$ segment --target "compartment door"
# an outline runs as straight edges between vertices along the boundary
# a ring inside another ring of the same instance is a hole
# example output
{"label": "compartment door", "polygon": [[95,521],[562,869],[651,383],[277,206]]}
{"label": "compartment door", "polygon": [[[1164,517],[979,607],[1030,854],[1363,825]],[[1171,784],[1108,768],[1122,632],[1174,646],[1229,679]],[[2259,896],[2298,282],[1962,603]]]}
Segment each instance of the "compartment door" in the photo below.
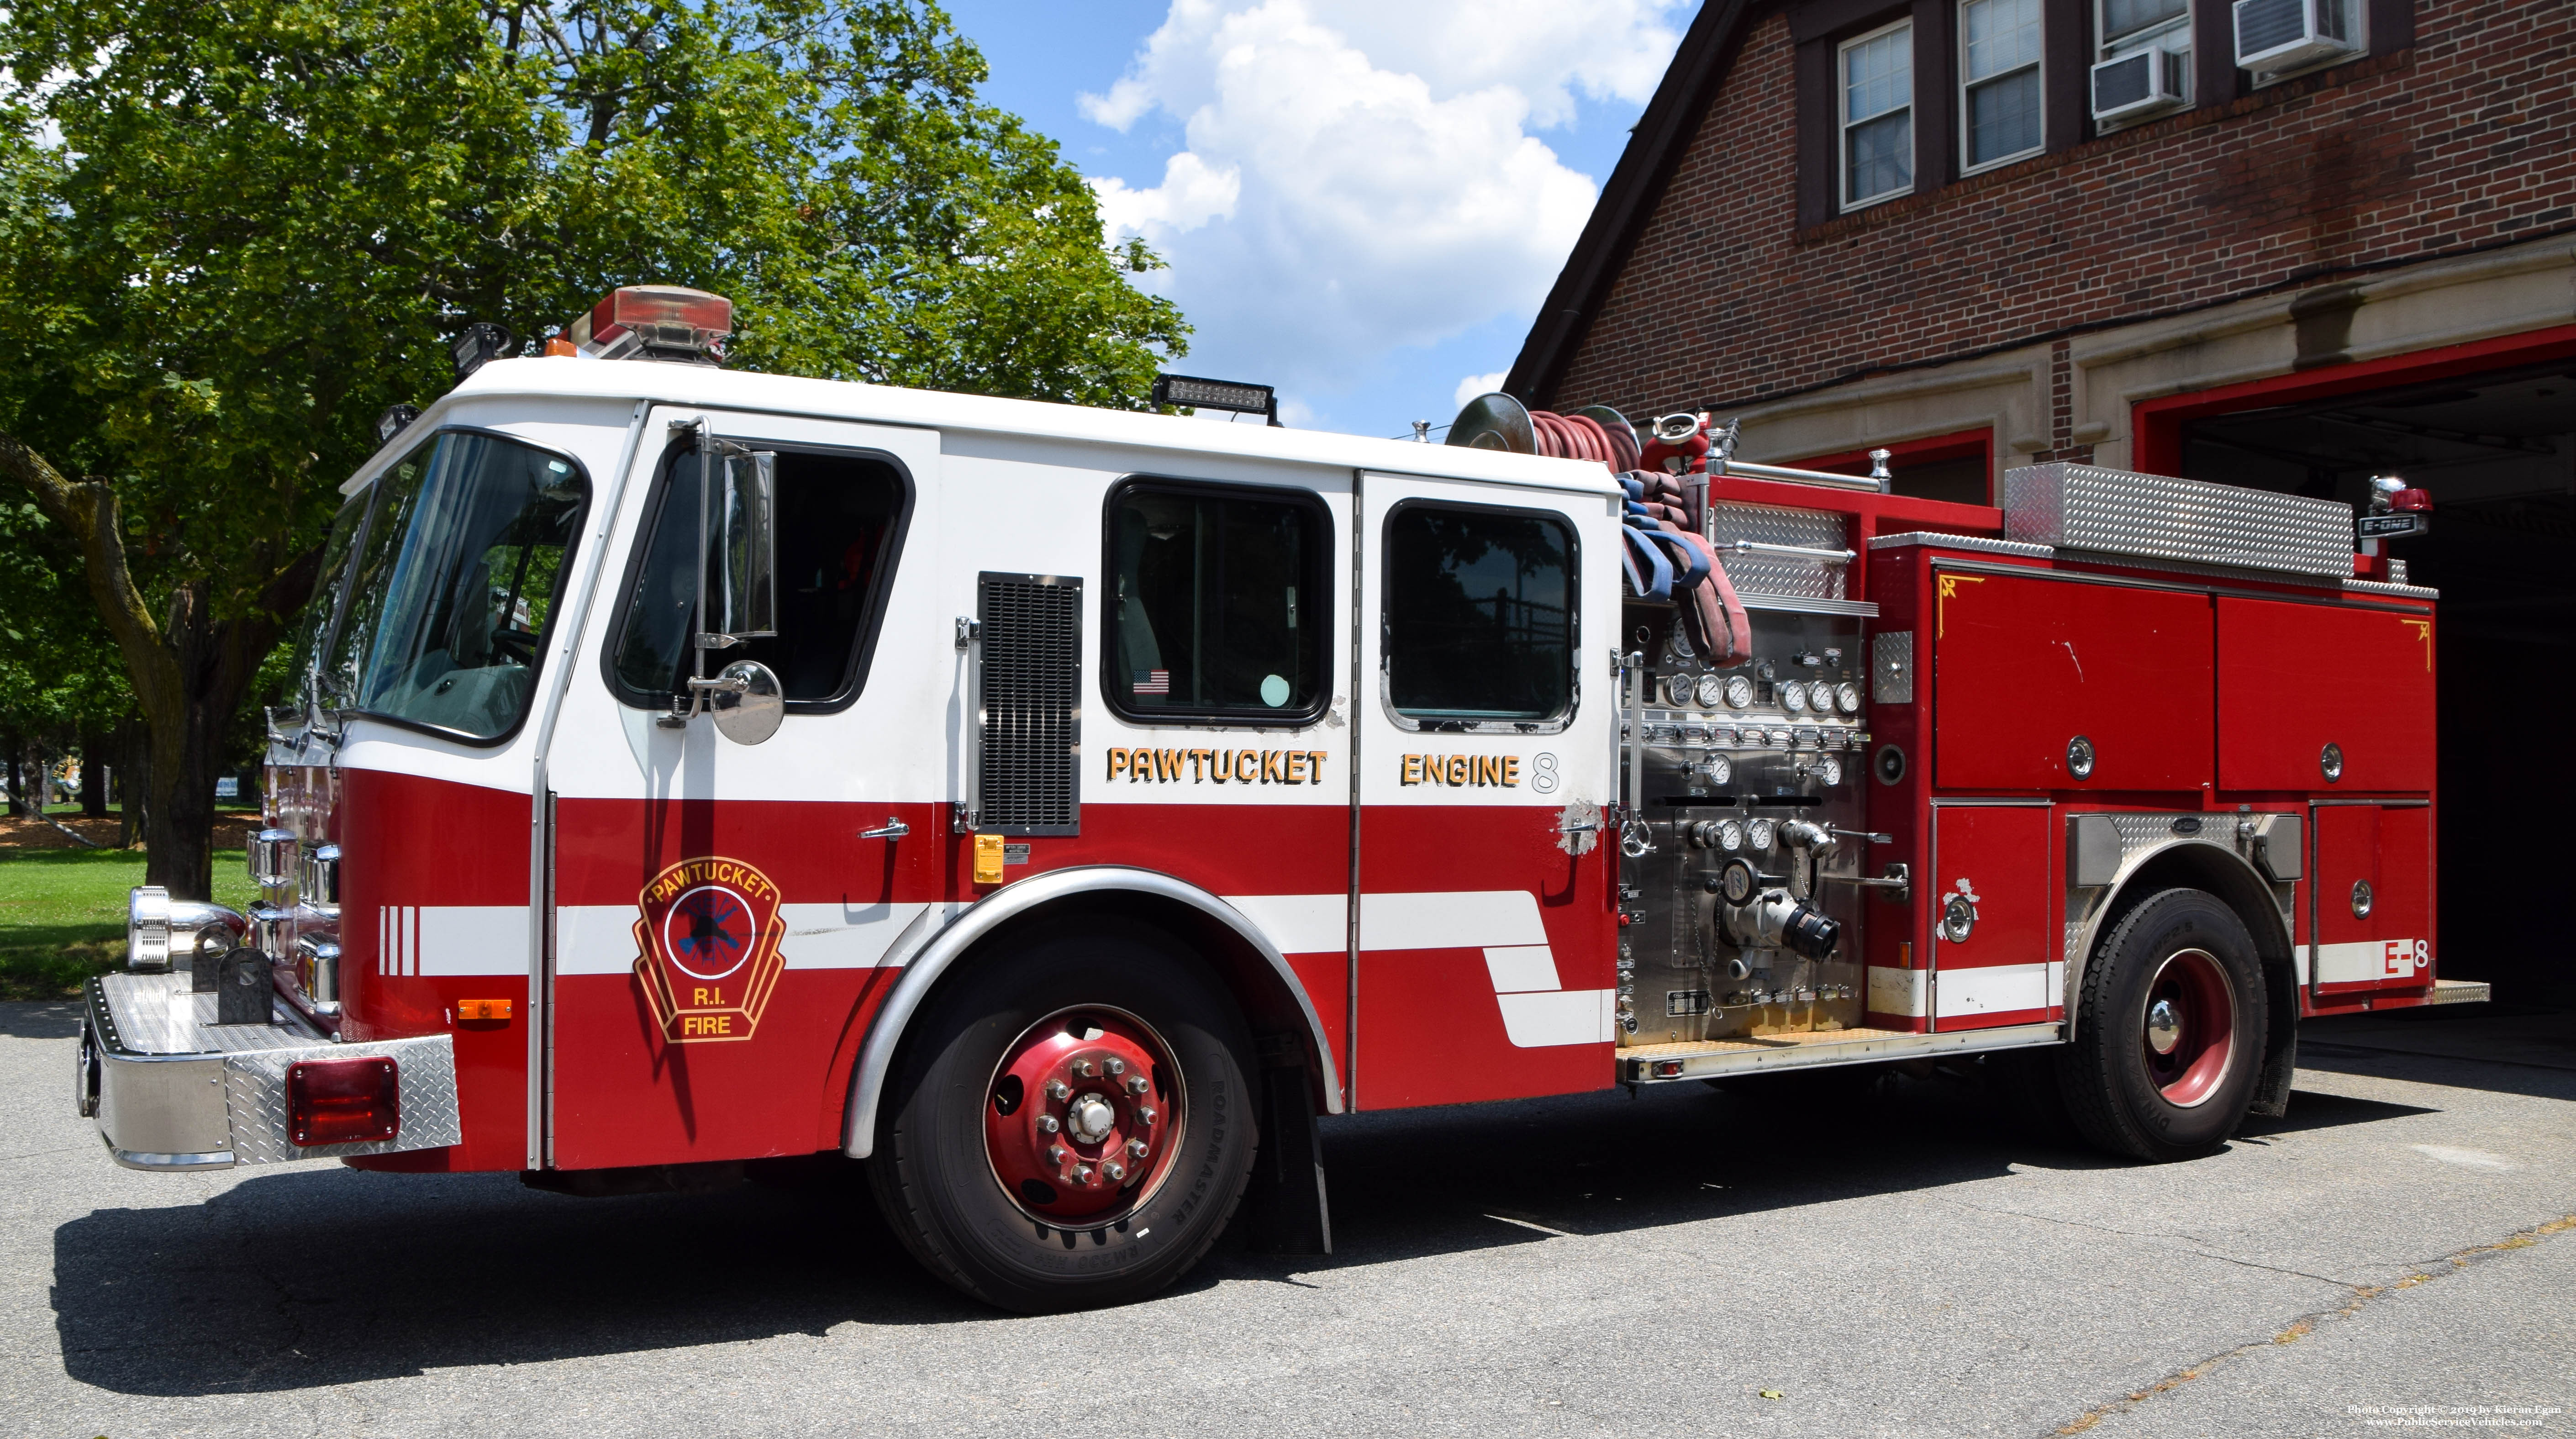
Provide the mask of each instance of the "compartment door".
{"label": "compartment door", "polygon": [[[2431,791],[2434,777],[2434,651],[2431,614],[2229,598],[2217,600],[2219,783],[2225,789],[2313,792],[2330,784],[2347,791]],[[2328,744],[2335,745],[2344,763],[2340,780],[2327,780],[2321,761]]]}
{"label": "compartment door", "polygon": [[1358,666],[1353,723],[1359,737],[1359,903],[1354,1084],[1360,1106],[1384,1108],[1585,1091],[1611,1084],[1616,995],[1615,918],[1606,887],[1619,846],[1611,833],[1580,858],[1559,847],[1559,816],[1571,800],[1613,801],[1616,688],[1606,664],[1619,612],[1615,511],[1597,495],[1373,473],[1362,476]]}
{"label": "compartment door", "polygon": [[1938,804],[1935,809],[1935,891],[1926,897],[1931,928],[1933,1029],[1948,1031],[2056,1021],[2063,1018],[2063,944],[2054,897],[2063,891],[2057,869],[2054,810],[2044,803],[2022,804]]}
{"label": "compartment door", "polygon": [[2316,841],[2313,944],[2307,957],[2312,998],[2424,988],[2433,980],[2433,908],[2430,805],[2337,804],[2313,807]]}
{"label": "compartment door", "polygon": [[[2199,791],[2211,774],[2211,612],[2206,595],[2050,578],[1944,572],[1935,574],[1936,774],[1945,789]],[[2081,736],[2093,756],[2090,774],[2079,779],[2069,768],[2069,745]]]}

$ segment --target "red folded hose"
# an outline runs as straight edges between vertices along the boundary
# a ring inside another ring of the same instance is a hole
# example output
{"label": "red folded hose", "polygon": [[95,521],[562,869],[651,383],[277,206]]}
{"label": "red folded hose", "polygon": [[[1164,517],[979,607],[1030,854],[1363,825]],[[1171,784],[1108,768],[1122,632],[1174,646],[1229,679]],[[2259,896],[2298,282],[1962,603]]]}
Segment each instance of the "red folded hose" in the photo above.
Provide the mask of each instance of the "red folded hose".
{"label": "red folded hose", "polygon": [[1644,495],[1639,502],[1649,522],[1681,536],[1708,558],[1708,576],[1689,590],[1689,603],[1680,607],[1680,617],[1694,632],[1694,644],[1714,665],[1725,666],[1742,662],[1750,654],[1749,618],[1718,556],[1693,526],[1688,494],[1677,475],[1642,469],[1640,447],[1633,433],[1604,426],[1587,415],[1565,415],[1535,410],[1529,412],[1540,455],[1593,461],[1642,484]]}

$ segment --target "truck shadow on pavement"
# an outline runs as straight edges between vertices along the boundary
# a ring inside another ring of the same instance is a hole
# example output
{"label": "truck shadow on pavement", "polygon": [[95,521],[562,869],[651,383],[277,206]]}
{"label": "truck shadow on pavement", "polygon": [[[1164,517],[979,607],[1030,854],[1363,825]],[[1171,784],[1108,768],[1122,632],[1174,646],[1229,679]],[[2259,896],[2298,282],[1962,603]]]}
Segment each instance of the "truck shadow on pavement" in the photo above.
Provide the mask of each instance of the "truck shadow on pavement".
{"label": "truck shadow on pavement", "polygon": [[[831,1163],[713,1194],[577,1199],[525,1190],[512,1175],[395,1175],[308,1168],[250,1178],[201,1203],[150,1209],[102,1209],[56,1228],[52,1300],[67,1375],[113,1392],[164,1397],[290,1391],[421,1374],[432,1369],[658,1351],[831,1330],[847,1324],[1000,1323],[1079,1334],[1083,1316],[1017,1319],[964,1300],[917,1269],[883,1222],[856,1166]],[[1455,1109],[1372,1114],[1327,1121],[1325,1137],[1337,1251],[1328,1259],[1259,1255],[1231,1237],[1172,1293],[1198,1294],[1228,1281],[1298,1283],[1302,1274],[1580,1236],[1775,1213],[1873,1194],[1930,1189],[2026,1169],[2116,1168],[2118,1161],[2025,1138],[1977,1086],[1940,1079],[1783,1085],[1760,1092],[1715,1092],[1695,1084]],[[2291,1108],[2301,1127],[2365,1123],[2421,1110],[2303,1093]]]}

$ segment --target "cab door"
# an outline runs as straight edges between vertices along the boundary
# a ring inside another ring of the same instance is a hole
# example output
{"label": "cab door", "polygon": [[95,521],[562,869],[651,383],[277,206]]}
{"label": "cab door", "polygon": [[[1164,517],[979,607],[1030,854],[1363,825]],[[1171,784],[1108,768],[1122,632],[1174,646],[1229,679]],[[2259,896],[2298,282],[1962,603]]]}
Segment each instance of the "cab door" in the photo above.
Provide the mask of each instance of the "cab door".
{"label": "cab door", "polygon": [[[839,1142],[838,1090],[826,1078],[847,1061],[853,1010],[894,976],[879,966],[898,935],[942,899],[944,876],[938,852],[953,657],[942,633],[918,617],[941,608],[925,564],[905,563],[906,538],[932,525],[941,453],[935,432],[752,414],[659,408],[649,417],[617,510],[614,556],[588,613],[582,661],[548,750],[554,855],[548,1163],[567,1169],[804,1154]],[[687,686],[698,533],[698,420],[733,447],[776,455],[776,632],[709,655],[708,672],[747,657],[776,674],[787,711],[774,735],[754,745],[721,737],[706,714],[674,721],[674,700]]]}
{"label": "cab door", "polygon": [[1613,800],[1616,693],[1610,665],[1618,607],[1614,501],[1604,495],[1373,473],[1362,475],[1358,554],[1359,908],[1354,1092],[1361,1107],[1394,1107],[1591,1090],[1611,1083],[1616,987],[1612,880],[1616,838],[1588,832],[1569,842],[1560,823],[1571,803]]}

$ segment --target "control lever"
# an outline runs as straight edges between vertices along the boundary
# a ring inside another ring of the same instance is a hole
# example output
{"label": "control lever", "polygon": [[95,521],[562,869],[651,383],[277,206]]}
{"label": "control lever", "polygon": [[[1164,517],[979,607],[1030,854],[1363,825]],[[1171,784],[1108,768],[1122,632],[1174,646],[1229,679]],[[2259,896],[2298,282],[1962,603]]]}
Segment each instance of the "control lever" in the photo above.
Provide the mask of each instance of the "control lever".
{"label": "control lever", "polygon": [[1911,879],[1909,866],[1900,862],[1889,864],[1884,875],[1876,878],[1827,875],[1822,878],[1846,882],[1860,888],[1880,891],[1882,898],[1901,903],[1910,898]]}
{"label": "control lever", "polygon": [[1893,844],[1895,840],[1893,834],[1873,832],[1855,831],[1827,826],[1828,832],[1836,836],[1850,838],[1861,839],[1871,844],[1884,845]]}

